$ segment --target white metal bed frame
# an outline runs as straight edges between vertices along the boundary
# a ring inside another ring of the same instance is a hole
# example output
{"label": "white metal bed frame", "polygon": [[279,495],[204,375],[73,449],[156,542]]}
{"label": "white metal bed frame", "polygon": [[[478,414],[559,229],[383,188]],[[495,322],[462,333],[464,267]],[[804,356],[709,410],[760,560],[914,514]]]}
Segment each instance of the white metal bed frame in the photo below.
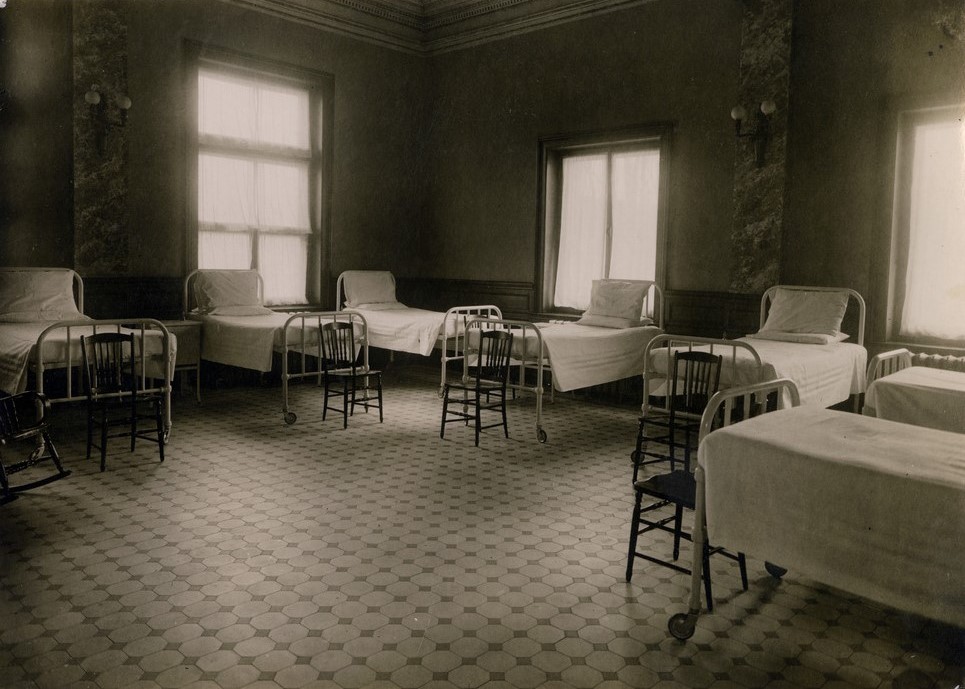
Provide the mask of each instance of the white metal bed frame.
{"label": "white metal bed frame", "polygon": [[[50,404],[86,400],[86,392],[76,390],[70,370],[83,365],[81,360],[75,361],[70,344],[71,332],[75,328],[92,329],[93,334],[103,330],[118,332],[124,329],[139,333],[141,362],[145,361],[145,331],[156,330],[161,332],[162,343],[161,362],[170,361],[171,335],[167,328],[158,320],[151,318],[128,318],[124,319],[66,320],[53,322],[39,334],[29,365],[34,375],[37,393],[45,394],[45,371],[66,369],[66,394],[61,397],[48,396]],[[141,366],[140,389],[144,392],[161,394],[164,400],[165,414],[164,422],[165,426],[164,437],[166,441],[172,428],[171,402],[171,378],[174,366],[173,362],[162,367],[166,375],[162,378],[156,379],[147,375],[147,366]],[[1,272],[48,272],[52,270],[70,271],[78,310],[82,315],[84,307],[84,289],[83,280],[77,272],[67,268],[21,267],[0,268]],[[46,361],[44,357],[44,343],[59,331],[63,331],[67,342],[65,361]],[[160,380],[162,384],[156,385],[155,380]]]}
{"label": "white metal bed frame", "polygon": [[[656,337],[649,343],[646,357],[647,368],[644,374],[641,416],[646,417],[648,413],[669,413],[669,401],[667,397],[655,393],[668,382],[667,373],[672,370],[673,355],[675,351],[701,348],[723,357],[722,366],[730,365],[735,371],[739,351],[747,352],[752,361],[742,365],[758,369],[753,383],[760,383],[764,362],[752,343],[741,340],[663,334]],[[801,291],[847,292],[849,296],[848,310],[857,308],[857,330],[855,343],[864,346],[866,306],[863,297],[854,289],[795,285],[776,285],[767,289],[762,295],[760,309],[759,328],[763,328],[772,302],[778,289]],[[861,402],[856,395],[853,402],[856,412]],[[656,366],[657,362],[665,353],[664,366]]]}
{"label": "white metal bed frame", "polygon": [[[474,319],[502,319],[502,312],[498,306],[491,304],[483,305],[465,305],[449,308],[443,315],[443,324],[440,336],[439,348],[441,361],[440,370],[440,382],[438,394],[441,398],[447,379],[447,364],[451,361],[456,362],[464,360],[466,347],[466,335],[469,322]],[[346,270],[337,277],[336,290],[336,311],[341,312],[358,312],[350,307],[345,308],[343,302],[344,291],[343,284]],[[449,327],[450,323],[454,324],[450,331]]]}
{"label": "white metal bed frame", "polygon": [[[307,311],[291,313],[283,325],[275,326],[282,330],[282,341],[280,349],[276,347],[281,359],[281,376],[283,403],[282,412],[285,423],[291,425],[297,421],[297,415],[290,409],[290,381],[314,377],[317,385],[322,383],[320,342],[318,338],[309,338],[307,332],[319,330],[323,322],[339,321],[359,324],[358,344],[362,354],[362,366],[355,369],[360,372],[370,370],[367,322],[362,314],[352,311]],[[183,308],[183,318],[187,319],[191,313],[191,306],[195,303],[191,289],[198,276],[203,273],[205,269],[196,269],[188,274],[184,281]],[[264,282],[262,276],[255,271],[240,269],[236,272],[253,272],[256,276],[258,302],[263,301]],[[288,354],[296,355],[299,366],[292,372]],[[295,330],[296,336],[292,339],[292,330]],[[233,272],[228,269],[218,272]],[[202,340],[205,333],[202,327]]]}
{"label": "white metal bed frame", "polygon": [[[513,331],[523,343],[521,348],[515,345],[513,351],[513,368],[516,372],[515,381],[511,373],[508,387],[515,391],[533,393],[536,399],[536,436],[539,443],[547,443],[548,436],[542,424],[543,396],[545,389],[544,379],[546,372],[552,372],[552,366],[540,329],[535,322],[530,321],[495,318],[484,319],[478,318],[468,322],[466,329],[466,336],[463,340],[463,355],[451,358],[464,360],[463,382],[468,381],[468,358],[464,355],[470,350],[468,333],[470,328],[483,329],[499,328]],[[664,300],[662,290],[656,283],[652,283],[645,297],[642,309],[643,314],[652,313],[655,317],[657,327],[663,328]],[[526,370],[535,370],[535,382],[530,385],[526,383]],[[535,346],[530,347],[531,335],[535,338]],[[555,390],[550,386],[551,402]],[[457,353],[459,343],[457,338]]]}
{"label": "white metal bed frame", "polygon": [[[789,398],[791,407],[800,406],[800,399],[796,385],[790,379],[783,378],[770,381],[718,391],[708,403],[701,417],[698,445],[713,430],[731,425],[744,419],[784,407],[783,400]],[[668,629],[675,638],[685,640],[693,635],[701,609],[702,571],[705,559],[701,555],[707,542],[705,474],[699,461],[694,472],[696,483],[696,499],[693,536],[693,562],[691,570],[691,587],[687,612],[673,615],[668,621]],[[770,563],[765,563],[766,570],[776,577],[783,576],[785,570]],[[768,398],[776,400],[774,408],[768,406]]]}

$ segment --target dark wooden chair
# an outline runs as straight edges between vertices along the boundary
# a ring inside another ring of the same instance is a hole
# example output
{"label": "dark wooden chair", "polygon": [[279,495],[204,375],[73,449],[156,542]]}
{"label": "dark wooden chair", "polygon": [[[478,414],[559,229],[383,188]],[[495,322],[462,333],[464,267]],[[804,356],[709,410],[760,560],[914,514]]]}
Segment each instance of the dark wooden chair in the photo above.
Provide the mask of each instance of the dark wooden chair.
{"label": "dark wooden chair", "polygon": [[[28,391],[13,395],[3,394],[0,398],[0,505],[13,500],[17,493],[44,485],[65,477],[72,473],[63,467],[56,449],[50,437],[46,415],[50,405],[46,397],[35,391]],[[48,460],[54,465],[55,473],[19,485],[11,485],[9,476]],[[27,456],[17,461],[8,462],[6,456],[15,449],[20,447]]]}
{"label": "dark wooden chair", "polygon": [[633,482],[637,481],[640,468],[646,465],[668,461],[672,471],[676,468],[678,453],[682,453],[689,467],[690,454],[695,449],[699,431],[700,418],[709,400],[718,391],[722,356],[699,351],[682,351],[675,353],[673,364],[673,376],[668,385],[670,395],[666,407],[667,413],[652,413],[640,417],[635,451],[630,455],[633,462]]}
{"label": "dark wooden chair", "polygon": [[[509,438],[506,411],[506,398],[513,334],[506,330],[487,330],[480,333],[478,357],[476,364],[468,368],[468,377],[462,383],[447,383],[443,390],[443,406],[440,437],[444,438],[446,423],[462,421],[467,425],[473,420],[475,429],[475,445],[479,446],[479,436],[482,429],[503,426],[505,438]],[[481,418],[483,411],[495,411],[500,413],[501,421],[482,425]],[[454,399],[450,396],[454,391],[462,395]],[[450,404],[456,405],[457,409],[451,409]]]}
{"label": "dark wooden chair", "polygon": [[[343,415],[343,428],[347,428],[348,417],[353,415],[357,406],[364,408],[367,413],[370,408],[377,408],[379,413],[379,423],[383,422],[383,401],[382,372],[359,364],[354,325],[350,322],[334,321],[321,324],[319,328],[320,357],[324,388],[323,422],[326,418],[328,409],[339,412]],[[341,407],[330,406],[330,397],[341,396]],[[335,389],[336,382],[341,384],[340,390]]]}
{"label": "dark wooden chair", "polygon": [[[87,443],[86,456],[90,459],[92,446],[100,450],[100,470],[105,471],[108,438],[130,437],[130,451],[134,451],[138,437],[158,444],[160,462],[164,462],[164,426],[162,412],[162,396],[139,389],[139,370],[136,362],[143,359],[139,354],[141,343],[132,333],[107,332],[82,337],[84,387],[87,398]],[[152,430],[140,430],[140,421],[153,420]],[[94,442],[94,425],[99,426],[99,444]],[[109,432],[113,428],[123,428],[123,431]]]}
{"label": "dark wooden chair", "polygon": [[[634,469],[635,502],[632,516],[626,576],[627,582],[632,579],[634,561],[636,557],[689,575],[691,570],[677,563],[681,540],[692,541],[692,534],[683,530],[683,511],[696,509],[696,481],[691,469],[692,450],[696,449],[701,414],[718,387],[722,357],[704,352],[687,351],[675,353],[668,405],[669,411],[665,418],[646,419],[646,425],[660,427],[660,435],[644,435],[642,418]],[[704,545],[702,576],[709,610],[713,607],[709,559],[711,555],[721,554],[738,562],[744,591],[748,587],[745,560],[743,553],[733,554],[721,548]],[[672,559],[668,559],[638,550],[638,536],[653,531],[663,531],[673,535]],[[670,461],[672,471],[637,481],[640,466],[655,461]],[[666,443],[669,454],[656,451],[647,443]],[[682,469],[676,469],[678,447],[682,450]],[[684,436],[681,444],[677,435],[682,431]],[[644,461],[647,455],[656,459]]]}

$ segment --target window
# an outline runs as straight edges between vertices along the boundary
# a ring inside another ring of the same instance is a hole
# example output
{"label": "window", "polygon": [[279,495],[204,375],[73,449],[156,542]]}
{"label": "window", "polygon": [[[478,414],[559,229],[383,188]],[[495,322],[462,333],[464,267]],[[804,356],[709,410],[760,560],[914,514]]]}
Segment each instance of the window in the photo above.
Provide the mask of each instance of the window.
{"label": "window", "polygon": [[616,278],[660,281],[663,270],[663,231],[665,175],[668,134],[666,130],[648,130],[628,136],[558,140],[543,141],[544,179],[542,250],[542,310],[547,311],[582,311],[588,307],[593,279]]}
{"label": "window", "polygon": [[936,344],[965,340],[965,207],[965,109],[959,106],[902,113],[899,120],[899,130],[892,253],[892,335],[907,341]]}
{"label": "window", "polygon": [[196,120],[194,128],[196,179],[196,255],[198,268],[257,269],[264,279],[266,305],[293,305],[320,301],[322,276],[325,272],[322,257],[322,196],[324,135],[321,123],[329,82],[321,75],[308,75],[283,68],[271,71],[244,58],[208,57],[196,61]]}

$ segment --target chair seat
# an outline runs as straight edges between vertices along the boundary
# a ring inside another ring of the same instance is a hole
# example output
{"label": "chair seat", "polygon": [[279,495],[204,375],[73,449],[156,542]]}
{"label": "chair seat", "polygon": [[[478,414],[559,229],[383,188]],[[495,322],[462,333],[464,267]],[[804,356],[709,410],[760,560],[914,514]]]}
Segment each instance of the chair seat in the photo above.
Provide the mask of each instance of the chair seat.
{"label": "chair seat", "polygon": [[696,501],[696,481],[690,472],[682,470],[677,470],[668,473],[657,475],[635,483],[635,488],[652,497],[676,502],[689,509],[695,509]]}

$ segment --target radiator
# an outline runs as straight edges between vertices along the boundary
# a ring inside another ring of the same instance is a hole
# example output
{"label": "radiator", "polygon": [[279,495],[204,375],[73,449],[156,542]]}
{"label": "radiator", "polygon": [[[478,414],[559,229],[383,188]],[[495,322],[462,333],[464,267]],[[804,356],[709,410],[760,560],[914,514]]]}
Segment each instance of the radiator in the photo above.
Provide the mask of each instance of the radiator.
{"label": "radiator", "polygon": [[930,354],[919,352],[912,352],[912,361],[914,366],[922,366],[961,372],[965,372],[965,356]]}

